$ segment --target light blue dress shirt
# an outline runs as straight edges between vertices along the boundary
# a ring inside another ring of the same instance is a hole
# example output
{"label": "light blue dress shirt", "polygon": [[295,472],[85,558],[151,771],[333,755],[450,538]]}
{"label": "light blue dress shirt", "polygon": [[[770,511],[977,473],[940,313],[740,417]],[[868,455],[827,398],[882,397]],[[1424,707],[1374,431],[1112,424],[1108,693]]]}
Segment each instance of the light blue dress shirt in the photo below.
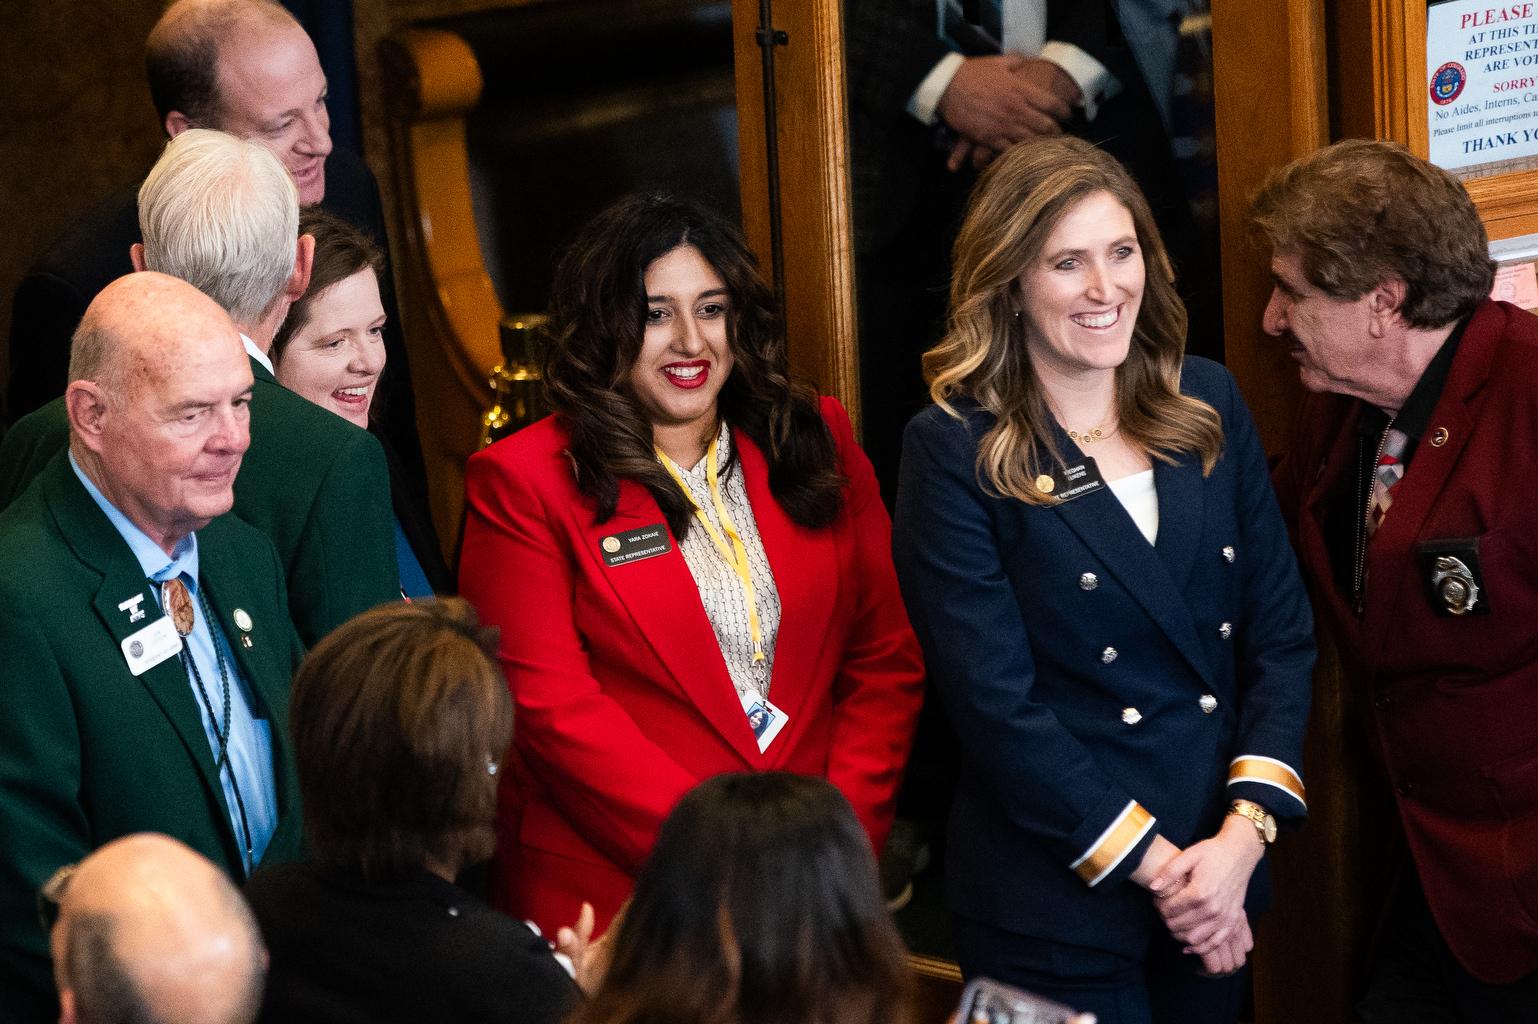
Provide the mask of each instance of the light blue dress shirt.
{"label": "light blue dress shirt", "polygon": [[[223,689],[214,644],[219,643],[230,682],[230,718],[227,768],[219,773],[227,810],[248,876],[261,859],[278,822],[270,720],[255,715],[256,699],[241,674],[226,637],[206,620],[199,594],[197,535],[189,533],[170,556],[119,511],[81,470],[71,452],[68,461],[83,486],[133,552],[146,577],[158,584],[180,576],[192,596],[194,629],[183,641],[198,671],[215,715],[223,716]],[[213,762],[218,762],[219,725],[210,714],[189,671],[188,685],[206,731]],[[236,785],[244,804],[245,820],[250,830],[251,852],[247,854]],[[158,585],[152,589],[157,603],[161,600]]]}

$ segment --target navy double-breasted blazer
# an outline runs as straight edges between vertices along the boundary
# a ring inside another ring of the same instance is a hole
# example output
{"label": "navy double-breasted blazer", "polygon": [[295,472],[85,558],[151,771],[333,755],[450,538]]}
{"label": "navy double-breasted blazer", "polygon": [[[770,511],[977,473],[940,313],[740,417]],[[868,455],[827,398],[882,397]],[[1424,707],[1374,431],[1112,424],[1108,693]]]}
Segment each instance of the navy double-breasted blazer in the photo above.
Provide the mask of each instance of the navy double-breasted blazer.
{"label": "navy double-breasted blazer", "polygon": [[[1210,403],[1222,417],[1225,449],[1208,476],[1193,455],[1154,464],[1160,525],[1151,545],[1108,487],[1045,507],[991,494],[976,470],[978,443],[993,421],[974,405],[958,405],[959,418],[931,406],[906,429],[893,544],[900,584],[935,683],[959,735],[965,761],[952,813],[947,862],[949,905],[959,915],[1021,934],[1138,957],[1160,923],[1147,892],[1125,881],[1158,833],[1181,848],[1215,833],[1232,798],[1262,803],[1282,822],[1296,824],[1307,813],[1299,767],[1315,652],[1312,617],[1250,415],[1226,369],[1193,356],[1183,366],[1182,392]],[[1264,864],[1251,882],[1250,905],[1267,898]],[[1059,430],[1054,443],[1070,460],[1076,446]]]}

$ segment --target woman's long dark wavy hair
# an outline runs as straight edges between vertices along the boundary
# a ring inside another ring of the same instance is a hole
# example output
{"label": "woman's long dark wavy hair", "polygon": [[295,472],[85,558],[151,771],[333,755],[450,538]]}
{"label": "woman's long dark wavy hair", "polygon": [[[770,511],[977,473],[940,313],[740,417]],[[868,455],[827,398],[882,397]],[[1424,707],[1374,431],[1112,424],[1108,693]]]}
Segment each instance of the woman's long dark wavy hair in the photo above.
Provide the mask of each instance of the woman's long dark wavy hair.
{"label": "woman's long dark wavy hair", "polygon": [[596,522],[605,522],[616,512],[621,478],[643,484],[655,498],[675,536],[685,536],[693,508],[655,457],[652,425],[631,390],[628,377],[642,347],[646,311],[645,271],[655,260],[682,245],[694,246],[722,278],[729,294],[728,340],[735,363],[717,399],[719,414],[734,429],[752,440],[766,455],[770,491],[793,521],[810,529],[828,526],[842,510],[844,478],[838,469],[836,449],[813,392],[790,378],[787,347],[770,293],[739,231],[721,216],[667,193],[630,195],[589,221],[562,257],[554,274],[544,375],[550,401],[568,431],[579,489],[598,503]]}
{"label": "woman's long dark wavy hair", "polygon": [[611,963],[599,988],[568,1024],[906,1024],[911,1020],[907,960],[880,892],[869,840],[839,790],[823,779],[773,772],[715,775],[684,796],[665,822],[612,940]]}

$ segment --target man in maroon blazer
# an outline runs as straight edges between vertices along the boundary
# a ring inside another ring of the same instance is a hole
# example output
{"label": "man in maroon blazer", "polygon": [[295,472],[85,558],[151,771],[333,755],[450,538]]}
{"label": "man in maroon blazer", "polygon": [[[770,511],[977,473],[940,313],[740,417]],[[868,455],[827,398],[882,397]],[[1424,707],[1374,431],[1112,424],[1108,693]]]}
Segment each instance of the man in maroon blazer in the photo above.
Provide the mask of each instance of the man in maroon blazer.
{"label": "man in maroon blazer", "polygon": [[1321,619],[1334,632],[1395,800],[1409,856],[1398,875],[1357,1019],[1365,1022],[1538,1020],[1538,406],[1538,317],[1489,297],[1494,277],[1485,230],[1472,202],[1458,181],[1395,144],[1355,139],[1324,149],[1274,172],[1254,202],[1253,220],[1271,244],[1275,287],[1264,317],[1265,330],[1288,344],[1309,392],[1289,454],[1276,470],[1276,482]]}

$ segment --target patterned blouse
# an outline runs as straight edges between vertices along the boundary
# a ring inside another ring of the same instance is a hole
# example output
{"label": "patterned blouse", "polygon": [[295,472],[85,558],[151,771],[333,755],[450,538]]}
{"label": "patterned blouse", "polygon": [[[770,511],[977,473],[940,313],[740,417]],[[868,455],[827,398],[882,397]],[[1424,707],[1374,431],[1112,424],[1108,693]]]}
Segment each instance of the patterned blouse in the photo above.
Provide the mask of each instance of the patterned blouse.
{"label": "patterned blouse", "polygon": [[[766,661],[760,670],[753,666],[753,645],[745,596],[738,576],[694,516],[691,525],[680,550],[694,579],[732,681],[740,696],[767,697],[782,606],[750,503],[747,499],[740,462],[734,462],[720,480],[722,499],[747,552],[756,595]],[[693,468],[679,467],[681,475],[699,506],[725,538],[710,494],[707,457],[702,457]],[[731,451],[730,430],[724,422],[720,431],[717,457],[719,466],[725,466]]]}

